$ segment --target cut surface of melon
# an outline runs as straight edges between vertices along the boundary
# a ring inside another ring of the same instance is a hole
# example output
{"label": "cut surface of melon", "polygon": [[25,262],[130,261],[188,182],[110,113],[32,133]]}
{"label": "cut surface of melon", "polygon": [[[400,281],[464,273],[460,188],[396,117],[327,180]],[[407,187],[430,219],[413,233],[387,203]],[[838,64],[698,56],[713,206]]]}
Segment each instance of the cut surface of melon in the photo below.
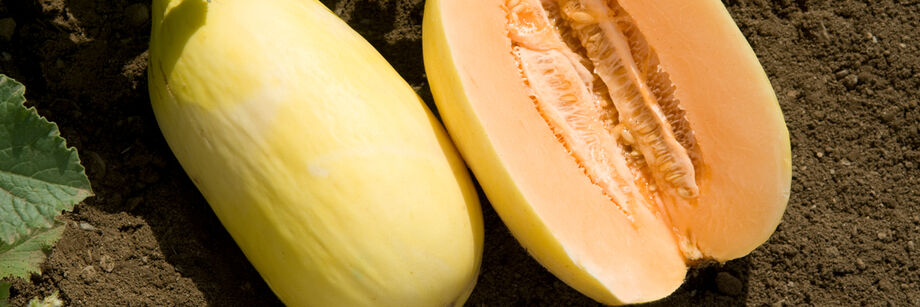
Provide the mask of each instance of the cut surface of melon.
{"label": "cut surface of melon", "polygon": [[447,128],[503,221],[535,258],[565,282],[593,298],[608,304],[643,302],[665,297],[682,283],[687,266],[701,260],[727,261],[745,255],[768,239],[779,222],[788,200],[791,173],[789,135],[771,86],[753,52],[719,1],[563,0],[496,0],[480,1],[434,0],[427,2],[423,29],[425,62],[434,97]]}

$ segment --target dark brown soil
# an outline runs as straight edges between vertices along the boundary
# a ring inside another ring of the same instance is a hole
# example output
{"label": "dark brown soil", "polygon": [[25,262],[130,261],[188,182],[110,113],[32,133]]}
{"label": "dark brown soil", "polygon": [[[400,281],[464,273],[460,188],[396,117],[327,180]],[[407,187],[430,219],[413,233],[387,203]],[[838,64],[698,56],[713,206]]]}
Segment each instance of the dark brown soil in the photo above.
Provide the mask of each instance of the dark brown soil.
{"label": "dark brown soil", "polygon": [[[920,2],[912,0],[725,0],[729,10],[759,56],[777,92],[791,133],[794,170],[792,196],[783,223],[769,242],[743,259],[692,271],[683,288],[657,306],[740,305],[823,305],[920,306],[920,173]],[[60,290],[64,302],[74,306],[272,306],[279,302],[242,255],[171,154],[151,113],[146,87],[146,52],[149,28],[149,2],[129,0],[0,0],[0,71],[26,84],[29,103],[60,127],[68,142],[79,150],[97,195],[64,216],[69,226],[38,277],[13,283],[13,306],[22,306],[28,299]],[[560,282],[529,257],[508,232],[489,205],[485,204],[486,242],[482,273],[469,306],[590,306],[596,304]],[[431,100],[421,64],[420,25],[423,0],[324,0],[375,45],[430,104]]]}

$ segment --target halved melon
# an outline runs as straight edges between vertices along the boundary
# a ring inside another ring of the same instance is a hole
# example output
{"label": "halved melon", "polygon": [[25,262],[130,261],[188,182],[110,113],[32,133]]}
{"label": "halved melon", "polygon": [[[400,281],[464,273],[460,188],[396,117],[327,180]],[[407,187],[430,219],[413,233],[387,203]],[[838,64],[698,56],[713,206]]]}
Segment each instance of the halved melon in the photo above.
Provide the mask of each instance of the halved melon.
{"label": "halved melon", "polygon": [[703,260],[725,261],[743,256],[767,240],[779,223],[788,201],[791,176],[790,142],[784,120],[770,84],[755,55],[719,0],[428,0],[423,28],[425,64],[435,101],[449,131],[501,218],[529,252],[561,280],[604,304],[638,303],[666,297],[682,283],[688,266]]}

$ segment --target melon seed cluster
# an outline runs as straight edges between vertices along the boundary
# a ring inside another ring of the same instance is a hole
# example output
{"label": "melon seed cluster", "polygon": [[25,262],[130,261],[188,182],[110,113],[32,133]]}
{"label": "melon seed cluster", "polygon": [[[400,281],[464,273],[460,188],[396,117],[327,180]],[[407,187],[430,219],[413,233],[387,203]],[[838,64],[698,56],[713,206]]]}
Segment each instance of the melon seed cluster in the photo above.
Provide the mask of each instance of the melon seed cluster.
{"label": "melon seed cluster", "polygon": [[674,94],[676,88],[659,64],[658,59],[630,17],[615,1],[590,0],[506,0],[508,34],[512,44],[512,52],[519,65],[524,82],[531,90],[536,107],[557,137],[587,175],[628,216],[636,200],[654,201],[651,195],[659,191],[685,199],[695,198],[699,192],[695,168],[699,166],[693,134]]}

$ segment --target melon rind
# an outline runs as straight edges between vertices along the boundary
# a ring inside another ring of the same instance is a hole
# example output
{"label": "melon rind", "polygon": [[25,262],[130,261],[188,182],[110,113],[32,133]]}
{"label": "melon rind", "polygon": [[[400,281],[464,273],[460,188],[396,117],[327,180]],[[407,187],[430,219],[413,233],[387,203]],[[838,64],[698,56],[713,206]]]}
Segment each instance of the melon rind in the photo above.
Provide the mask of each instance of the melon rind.
{"label": "melon rind", "polygon": [[478,197],[465,166],[437,120],[411,88],[371,45],[317,1],[285,0],[173,0],[155,0],[153,6],[149,72],[150,97],[159,126],[175,156],[240,248],[281,301],[290,306],[462,306],[474,287],[481,260],[483,233]]}

